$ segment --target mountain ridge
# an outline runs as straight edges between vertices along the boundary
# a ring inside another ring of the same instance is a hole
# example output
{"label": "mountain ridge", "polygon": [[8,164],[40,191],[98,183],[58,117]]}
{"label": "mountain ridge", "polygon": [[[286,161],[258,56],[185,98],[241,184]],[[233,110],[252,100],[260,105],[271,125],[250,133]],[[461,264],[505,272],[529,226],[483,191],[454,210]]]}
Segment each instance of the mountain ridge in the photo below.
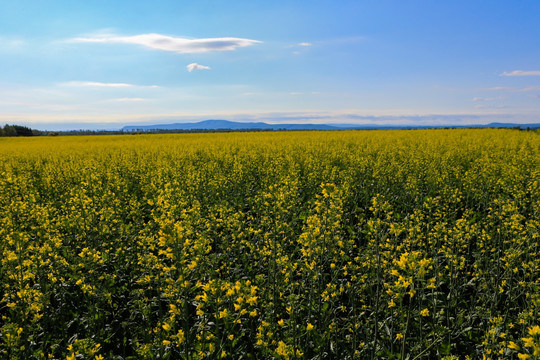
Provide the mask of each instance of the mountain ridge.
{"label": "mountain ridge", "polygon": [[122,127],[121,130],[126,132],[143,131],[169,131],[178,130],[185,131],[208,130],[337,130],[360,129],[410,129],[433,128],[485,128],[489,127],[510,128],[516,127],[523,128],[540,128],[540,123],[527,124],[494,122],[486,124],[456,125],[393,125],[371,124],[303,124],[287,123],[289,124],[271,124],[263,122],[241,122],[217,119],[209,119],[197,122],[144,125],[130,125]]}

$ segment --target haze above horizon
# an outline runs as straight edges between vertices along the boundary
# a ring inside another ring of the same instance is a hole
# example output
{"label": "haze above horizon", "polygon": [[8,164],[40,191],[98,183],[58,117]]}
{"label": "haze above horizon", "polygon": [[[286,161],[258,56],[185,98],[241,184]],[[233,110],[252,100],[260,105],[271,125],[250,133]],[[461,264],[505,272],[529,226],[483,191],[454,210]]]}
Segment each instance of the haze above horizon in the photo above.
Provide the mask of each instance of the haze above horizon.
{"label": "haze above horizon", "polygon": [[531,0],[517,2],[465,1],[355,1],[196,1],[58,1],[2,0],[0,8],[0,124],[9,123],[40,129],[113,129],[127,125],[190,122],[213,118],[241,121],[262,121],[270,123],[343,123],[395,125],[442,125],[483,124],[493,122],[540,123],[540,2]]}

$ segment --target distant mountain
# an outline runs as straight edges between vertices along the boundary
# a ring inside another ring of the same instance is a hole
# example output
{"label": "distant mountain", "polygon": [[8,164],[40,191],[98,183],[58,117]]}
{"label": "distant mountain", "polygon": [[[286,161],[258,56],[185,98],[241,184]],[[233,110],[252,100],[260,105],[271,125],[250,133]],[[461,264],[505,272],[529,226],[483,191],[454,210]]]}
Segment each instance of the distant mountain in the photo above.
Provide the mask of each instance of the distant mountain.
{"label": "distant mountain", "polygon": [[536,129],[540,127],[540,123],[532,124],[498,123],[493,123],[478,125],[458,125],[454,126],[446,125],[427,125],[422,126],[406,125],[354,124],[341,124],[337,125],[319,124],[270,124],[262,122],[239,122],[224,120],[206,120],[198,122],[182,123],[147,125],[124,126],[121,130],[125,132],[144,131],[157,131],[162,130],[169,131],[180,130],[178,131],[215,130],[334,130],[357,129],[406,129],[439,128],[486,128],[490,127],[509,128],[515,127]]}
{"label": "distant mountain", "polygon": [[511,128],[518,127],[524,129],[528,128],[532,129],[536,129],[540,128],[540,123],[526,124],[510,123],[506,123],[495,122],[482,126],[485,127],[506,128]]}
{"label": "distant mountain", "polygon": [[121,129],[128,132],[141,130],[143,131],[162,130],[236,130],[303,130],[337,130],[339,127],[323,124],[269,124],[262,122],[237,122],[225,120],[207,120],[193,123],[181,123],[165,124],[149,125],[125,126]]}

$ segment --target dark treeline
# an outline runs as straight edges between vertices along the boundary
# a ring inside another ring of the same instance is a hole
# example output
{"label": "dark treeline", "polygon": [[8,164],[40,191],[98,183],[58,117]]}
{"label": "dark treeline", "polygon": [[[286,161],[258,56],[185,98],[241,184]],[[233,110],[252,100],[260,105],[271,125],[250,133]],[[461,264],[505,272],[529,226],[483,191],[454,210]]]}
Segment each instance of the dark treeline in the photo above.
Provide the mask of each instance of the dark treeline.
{"label": "dark treeline", "polygon": [[0,136],[7,137],[24,136],[28,136],[43,135],[41,131],[32,129],[24,126],[16,125],[11,125],[7,124],[4,127],[0,127]]}
{"label": "dark treeline", "polygon": [[103,135],[124,134],[128,134],[121,130],[114,131],[100,130],[81,130],[59,131],[45,131],[34,129],[25,126],[17,125],[13,125],[7,124],[2,127],[0,125],[0,137],[17,137],[40,136],[47,136],[70,135]]}
{"label": "dark treeline", "polygon": [[82,130],[54,131],[45,131],[33,129],[24,126],[7,124],[3,127],[0,126],[0,137],[34,136],[66,136],[89,135],[127,135],[150,134],[179,133],[199,133],[206,132],[210,133],[221,132],[241,132],[251,131],[255,132],[264,131],[272,131],[274,130],[260,129],[195,129],[191,130],[171,129],[154,129],[150,130],[144,129],[139,129],[135,131],[113,130]]}

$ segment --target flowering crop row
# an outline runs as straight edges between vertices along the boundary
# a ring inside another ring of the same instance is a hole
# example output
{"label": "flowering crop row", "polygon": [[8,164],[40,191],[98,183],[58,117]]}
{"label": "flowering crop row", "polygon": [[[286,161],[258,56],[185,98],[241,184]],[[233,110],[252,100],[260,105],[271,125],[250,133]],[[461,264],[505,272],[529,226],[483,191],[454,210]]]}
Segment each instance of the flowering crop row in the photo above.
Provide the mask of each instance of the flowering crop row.
{"label": "flowering crop row", "polygon": [[242,133],[0,139],[0,359],[234,359],[540,359],[540,133],[513,130],[447,130]]}

